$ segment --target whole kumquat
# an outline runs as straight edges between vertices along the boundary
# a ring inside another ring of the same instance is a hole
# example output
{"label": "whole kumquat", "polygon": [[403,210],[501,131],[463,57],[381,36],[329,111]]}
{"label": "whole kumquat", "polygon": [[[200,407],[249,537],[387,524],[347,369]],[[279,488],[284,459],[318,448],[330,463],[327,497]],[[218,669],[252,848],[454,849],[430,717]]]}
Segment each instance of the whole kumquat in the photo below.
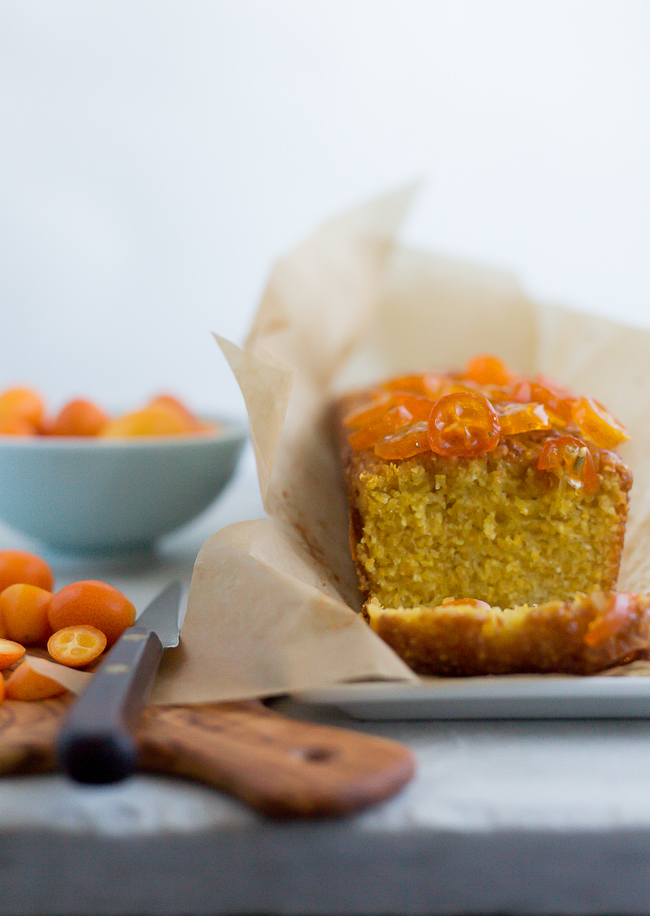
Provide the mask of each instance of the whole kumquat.
{"label": "whole kumquat", "polygon": [[5,684],[5,695],[7,699],[30,701],[35,701],[49,698],[60,695],[66,692],[66,688],[53,679],[35,671],[26,658],[12,671]]}
{"label": "whole kumquat", "polygon": [[46,590],[51,591],[54,585],[54,574],[48,563],[36,554],[19,550],[5,550],[0,552],[0,591],[15,583],[23,583],[35,585]]}
{"label": "whole kumquat", "polygon": [[44,427],[44,432],[52,436],[90,437],[98,435],[106,427],[110,420],[108,414],[101,408],[87,399],[77,398],[65,404],[51,422]]}
{"label": "whole kumquat", "polygon": [[18,415],[10,414],[4,414],[0,413],[0,434],[4,435],[27,436],[35,436],[38,431],[36,427],[26,419]]}
{"label": "whole kumquat", "polygon": [[45,408],[43,400],[39,393],[30,388],[18,386],[6,389],[0,393],[0,414],[21,417],[30,423],[34,428],[38,427],[44,415]]}
{"label": "whole kumquat", "polygon": [[101,436],[105,438],[115,438],[143,436],[175,435],[197,431],[195,426],[188,423],[187,419],[175,409],[167,404],[159,403],[148,405],[138,410],[127,413],[110,421],[102,431]]}
{"label": "whole kumquat", "polygon": [[129,599],[116,588],[104,582],[93,580],[85,580],[72,583],[64,587],[53,595],[48,611],[48,618],[52,631],[79,624],[90,625],[100,630],[106,635],[109,647],[115,642],[126,628],[134,623],[136,614],[134,606]]}
{"label": "whole kumquat", "polygon": [[2,703],[5,697],[5,693],[6,691],[4,678],[0,674],[0,703]]}
{"label": "whole kumquat", "polygon": [[79,624],[58,629],[49,639],[47,645],[48,652],[54,660],[69,667],[77,668],[86,666],[100,656],[106,647],[107,641],[105,634],[95,626]]}
{"label": "whole kumquat", "polygon": [[25,653],[25,647],[14,641],[6,639],[0,639],[0,670],[7,668],[19,661]]}
{"label": "whole kumquat", "polygon": [[181,400],[170,394],[159,394],[150,401],[149,406],[163,406],[170,410],[175,411],[182,416],[187,424],[188,430],[198,432],[210,430],[215,428],[215,423],[207,423],[197,417]]}
{"label": "whole kumquat", "polygon": [[24,645],[44,644],[51,633],[48,617],[49,606],[52,598],[51,592],[34,585],[22,583],[16,583],[3,590],[0,594],[0,617],[6,637]]}

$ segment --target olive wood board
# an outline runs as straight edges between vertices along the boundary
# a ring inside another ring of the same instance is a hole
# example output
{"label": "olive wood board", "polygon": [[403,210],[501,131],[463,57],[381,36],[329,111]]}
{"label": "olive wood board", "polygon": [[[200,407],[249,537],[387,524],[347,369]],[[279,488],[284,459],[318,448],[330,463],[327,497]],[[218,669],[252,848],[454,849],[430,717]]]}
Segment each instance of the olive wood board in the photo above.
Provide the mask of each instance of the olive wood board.
{"label": "olive wood board", "polygon": [[[141,771],[190,778],[230,794],[266,816],[281,818],[336,817],[353,813],[391,797],[410,781],[415,771],[414,759],[409,749],[395,741],[342,728],[295,720],[281,715],[255,700],[222,703],[147,707],[140,718],[137,731]],[[7,700],[0,704],[0,775],[54,772],[57,768],[56,741],[69,701],[67,697],[31,702]]]}

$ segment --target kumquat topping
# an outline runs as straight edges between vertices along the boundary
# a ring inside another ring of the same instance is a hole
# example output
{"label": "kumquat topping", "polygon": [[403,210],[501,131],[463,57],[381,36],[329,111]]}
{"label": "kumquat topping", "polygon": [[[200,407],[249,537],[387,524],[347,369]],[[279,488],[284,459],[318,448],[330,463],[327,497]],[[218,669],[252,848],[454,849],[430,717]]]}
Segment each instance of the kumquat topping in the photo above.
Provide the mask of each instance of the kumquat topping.
{"label": "kumquat topping", "polygon": [[538,471],[551,473],[589,494],[597,492],[599,481],[592,449],[613,450],[630,438],[624,426],[601,404],[592,397],[579,396],[542,375],[528,377],[512,370],[497,356],[482,354],[470,359],[461,372],[434,371],[399,376],[378,384],[364,401],[345,418],[350,446],[353,450],[371,449],[380,458],[390,461],[404,460],[429,452],[444,457],[467,459],[492,452],[501,441],[510,437],[532,436],[543,445],[535,466]]}
{"label": "kumquat topping", "polygon": [[493,407],[485,396],[468,392],[443,396],[434,406],[429,422],[429,439],[431,450],[440,456],[471,457],[493,450],[498,444],[500,433],[499,419]]}

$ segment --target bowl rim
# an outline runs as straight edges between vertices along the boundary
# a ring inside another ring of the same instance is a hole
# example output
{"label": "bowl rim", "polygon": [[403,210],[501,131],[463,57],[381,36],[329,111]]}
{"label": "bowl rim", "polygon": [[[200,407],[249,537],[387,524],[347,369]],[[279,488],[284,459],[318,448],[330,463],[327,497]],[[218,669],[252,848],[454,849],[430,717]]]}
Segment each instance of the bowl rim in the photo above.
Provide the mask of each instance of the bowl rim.
{"label": "bowl rim", "polygon": [[146,450],[154,450],[163,446],[173,446],[185,449],[189,449],[199,446],[237,443],[249,437],[249,428],[246,421],[220,416],[205,416],[200,419],[220,424],[220,428],[210,431],[203,430],[195,432],[160,435],[136,436],[115,438],[35,435],[31,436],[0,434],[0,450],[27,451],[78,451],[89,450],[93,451]]}

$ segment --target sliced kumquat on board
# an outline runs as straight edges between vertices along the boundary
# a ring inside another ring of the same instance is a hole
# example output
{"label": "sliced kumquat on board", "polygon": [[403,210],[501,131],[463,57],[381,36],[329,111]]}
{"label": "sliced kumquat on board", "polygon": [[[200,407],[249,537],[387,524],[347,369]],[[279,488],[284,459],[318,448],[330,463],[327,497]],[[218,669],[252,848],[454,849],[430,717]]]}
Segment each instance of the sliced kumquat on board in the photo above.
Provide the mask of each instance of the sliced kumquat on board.
{"label": "sliced kumquat on board", "polygon": [[44,645],[51,632],[48,616],[49,607],[53,593],[38,586],[23,583],[16,583],[9,586],[0,593],[0,621],[4,628],[4,634],[8,638],[24,645]]}
{"label": "sliced kumquat on board", "polygon": [[53,595],[48,611],[48,619],[53,632],[66,627],[84,623],[93,626],[105,633],[109,647],[115,642],[126,628],[134,624],[136,613],[135,608],[131,601],[116,588],[107,583],[95,580],[83,580],[67,585]]}
{"label": "sliced kumquat on board", "polygon": [[572,405],[573,418],[583,437],[599,448],[606,449],[615,449],[625,441],[629,441],[630,437],[623,426],[606,408],[593,398],[582,396]]}
{"label": "sliced kumquat on board", "polygon": [[24,655],[26,650],[24,646],[14,641],[2,638],[0,641],[0,670],[4,670],[19,661]]}
{"label": "sliced kumquat on board", "polygon": [[482,395],[469,392],[462,392],[443,396],[434,406],[428,423],[430,447],[432,451],[444,457],[471,457],[491,451],[497,446],[500,436],[500,426],[497,414],[487,398]]}
{"label": "sliced kumquat on board", "polygon": [[48,652],[54,660],[66,666],[75,668],[84,667],[100,656],[106,647],[107,641],[105,634],[95,626],[79,624],[58,629],[49,639],[47,645]]}
{"label": "sliced kumquat on board", "polygon": [[15,583],[24,583],[36,585],[51,592],[54,585],[54,574],[48,563],[36,554],[19,550],[2,550],[0,554],[0,591]]}
{"label": "sliced kumquat on board", "polygon": [[35,701],[58,696],[66,692],[66,688],[53,679],[46,676],[34,670],[26,658],[12,671],[5,683],[5,695],[7,699],[27,701]]}

